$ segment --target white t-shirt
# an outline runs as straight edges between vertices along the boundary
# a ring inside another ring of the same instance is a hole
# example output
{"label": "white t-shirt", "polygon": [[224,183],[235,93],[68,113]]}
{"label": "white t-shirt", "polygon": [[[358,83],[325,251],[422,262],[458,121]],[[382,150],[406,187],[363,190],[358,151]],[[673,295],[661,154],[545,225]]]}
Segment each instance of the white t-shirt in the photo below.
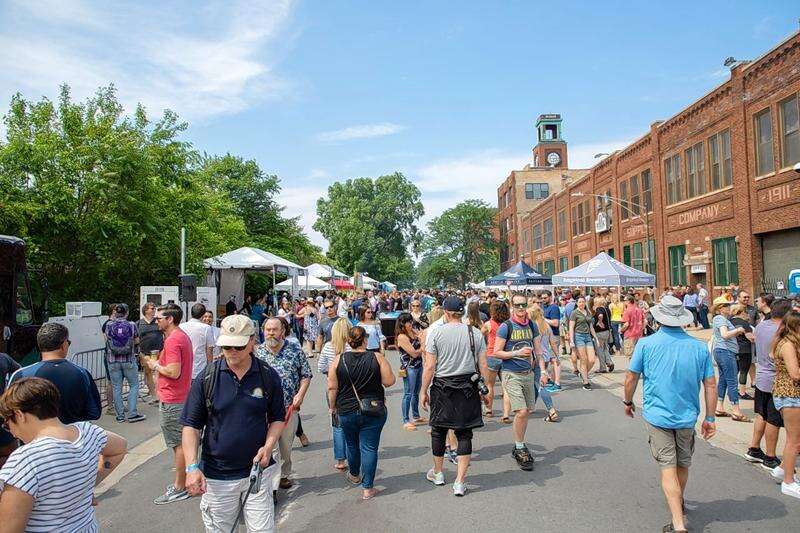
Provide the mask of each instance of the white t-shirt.
{"label": "white t-shirt", "polygon": [[348,314],[348,305],[345,299],[340,299],[338,305],[337,312],[337,316],[341,318],[347,318]]}
{"label": "white t-shirt", "polygon": [[193,350],[193,357],[192,380],[203,371],[207,363],[206,349],[209,347],[213,348],[215,345],[215,340],[214,333],[211,327],[197,319],[192,319],[179,325],[180,329],[184,331],[190,339]]}
{"label": "white t-shirt", "polygon": [[7,484],[32,496],[35,502],[26,527],[26,532],[95,532],[100,530],[91,504],[100,454],[107,441],[107,435],[103,429],[88,422],[79,422],[73,425],[80,433],[74,442],[48,437],[38,438],[14,451],[0,471],[0,491]]}

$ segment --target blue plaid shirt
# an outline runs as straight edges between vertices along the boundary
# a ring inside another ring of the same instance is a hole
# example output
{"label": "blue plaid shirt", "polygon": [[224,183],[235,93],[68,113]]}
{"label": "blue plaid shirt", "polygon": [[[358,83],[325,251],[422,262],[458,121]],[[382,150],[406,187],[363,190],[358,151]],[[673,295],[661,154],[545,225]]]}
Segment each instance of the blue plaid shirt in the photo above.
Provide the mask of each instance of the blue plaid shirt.
{"label": "blue plaid shirt", "polygon": [[280,377],[283,391],[285,405],[286,409],[292,404],[293,400],[299,389],[301,379],[312,379],[312,372],[308,360],[299,343],[294,339],[285,339],[283,345],[277,355],[263,345],[258,345],[254,355],[274,368]]}

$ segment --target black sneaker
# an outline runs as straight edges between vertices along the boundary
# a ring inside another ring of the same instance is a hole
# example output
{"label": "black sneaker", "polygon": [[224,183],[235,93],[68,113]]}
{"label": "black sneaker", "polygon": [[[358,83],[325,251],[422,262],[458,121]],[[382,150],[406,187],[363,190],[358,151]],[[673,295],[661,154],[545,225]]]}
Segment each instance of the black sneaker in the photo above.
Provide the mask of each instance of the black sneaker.
{"label": "black sneaker", "polygon": [[514,447],[512,452],[512,456],[517,462],[519,466],[522,470],[528,471],[532,471],[534,467],[534,460],[526,446],[520,449]]}
{"label": "black sneaker", "polygon": [[586,383],[581,387],[585,390],[591,390],[592,388],[592,387],[591,383]]}
{"label": "black sneaker", "polygon": [[764,459],[767,457],[763,451],[759,448],[748,448],[748,450],[744,456],[747,461],[753,463],[763,463]]}
{"label": "black sneaker", "polygon": [[765,455],[762,464],[762,468],[768,470],[772,470],[781,464],[781,461],[776,457],[771,457]]}
{"label": "black sneaker", "polygon": [[137,413],[137,414],[133,416],[129,416],[127,420],[130,423],[134,423],[146,420],[147,417],[143,414]]}

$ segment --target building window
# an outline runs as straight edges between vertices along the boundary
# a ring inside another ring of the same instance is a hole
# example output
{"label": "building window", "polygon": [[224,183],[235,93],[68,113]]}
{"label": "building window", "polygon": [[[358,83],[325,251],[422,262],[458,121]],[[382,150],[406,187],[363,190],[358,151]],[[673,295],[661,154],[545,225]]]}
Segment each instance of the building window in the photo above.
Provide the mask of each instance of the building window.
{"label": "building window", "polygon": [[555,274],[555,264],[554,260],[546,260],[544,263],[544,270],[542,273],[547,276],[551,276]]}
{"label": "building window", "polygon": [[647,170],[642,171],[641,177],[642,199],[642,204],[644,208],[646,213],[652,212],[652,189],[651,174],[649,169],[645,169]]}
{"label": "building window", "polygon": [[573,238],[579,235],[578,229],[578,225],[577,206],[573,206],[571,209],[571,214],[572,236]]}
{"label": "building window", "polygon": [[573,268],[574,268],[580,265],[580,256],[578,255],[574,255],[573,258]]}
{"label": "building window", "polygon": [[633,252],[632,263],[633,268],[643,271],[646,270],[643,251],[643,247],[641,242],[634,242],[632,248]]}
{"label": "building window", "polygon": [[584,206],[584,215],[583,226],[584,228],[583,233],[590,232],[593,230],[592,214],[591,205],[591,200],[588,199],[583,202]]}
{"label": "building window", "polygon": [[608,249],[607,253],[611,258],[615,258],[615,251],[613,248],[609,248],[611,249]]}
{"label": "building window", "polygon": [[525,183],[525,199],[546,199],[549,195],[549,183]]}
{"label": "building window", "polygon": [[505,196],[505,207],[508,207],[510,204],[510,189],[506,191]]}
{"label": "building window", "polygon": [[630,245],[627,245],[623,246],[623,262],[625,265],[632,266],[631,253],[631,247]]}
{"label": "building window", "polygon": [[568,262],[568,258],[565,256],[559,258],[559,273],[563,272],[569,269]]}
{"label": "building window", "polygon": [[798,110],[798,98],[795,94],[795,96],[785,101],[780,104],[781,118],[782,167],[787,167],[791,166],[800,161],[800,113]]}
{"label": "building window", "polygon": [[756,174],[760,176],[774,171],[774,158],[773,147],[771,110],[768,108],[755,116],[755,138],[756,144],[755,148],[756,156]]}
{"label": "building window", "polygon": [[541,274],[543,273],[543,263],[541,262],[537,262],[535,266],[536,273],[537,272]]}
{"label": "building window", "polygon": [[542,227],[543,239],[543,246],[550,246],[554,244],[553,231],[553,223],[552,218],[548,218],[543,221]]}
{"label": "building window", "polygon": [[563,209],[558,212],[558,242],[565,242],[568,240],[567,229],[567,220],[566,211],[567,210]]}
{"label": "building window", "polygon": [[526,252],[530,250],[529,245],[530,240],[529,242],[530,234],[529,232],[526,228],[523,232],[523,250],[526,251]]}
{"label": "building window", "polygon": [[684,245],[668,247],[670,271],[669,276],[671,285],[686,285],[687,283],[686,270],[683,263],[686,249]]}
{"label": "building window", "polygon": [[714,283],[718,286],[722,286],[732,284],[738,284],[739,280],[738,271],[738,255],[737,244],[734,237],[719,239],[712,241],[713,245],[714,265]]}
{"label": "building window", "polygon": [[667,185],[667,198],[668,204],[673,204],[681,201],[685,199],[684,179],[681,170],[681,161],[680,154],[677,154],[665,160],[665,173]]}
{"label": "building window", "polygon": [[[708,141],[709,146],[711,169],[711,186],[712,190],[716,190],[731,185],[732,181],[732,166],[730,140],[730,131],[726,130],[710,137]],[[770,154],[772,153],[771,144],[771,133],[770,136]]]}
{"label": "building window", "polygon": [[707,189],[705,178],[704,159],[704,152],[703,143],[699,142],[685,151],[686,174],[686,178],[688,186],[688,198],[692,198],[706,193]]}
{"label": "building window", "polygon": [[627,220],[630,216],[629,206],[628,191],[628,184],[627,180],[620,183],[621,215],[621,220]]}
{"label": "building window", "polygon": [[581,235],[585,233],[584,214],[584,202],[580,202],[577,207],[578,229],[578,235]]}
{"label": "building window", "polygon": [[533,226],[533,249],[534,251],[538,250],[542,248],[542,229],[541,225],[537,224],[538,225]]}
{"label": "building window", "polygon": [[639,179],[638,175],[630,177],[630,192],[631,196],[630,205],[631,210],[634,215],[641,215],[641,201],[639,185]]}
{"label": "building window", "polygon": [[647,267],[646,271],[651,274],[655,275],[657,274],[656,255],[655,239],[651,239],[647,241],[648,245],[647,256]]}

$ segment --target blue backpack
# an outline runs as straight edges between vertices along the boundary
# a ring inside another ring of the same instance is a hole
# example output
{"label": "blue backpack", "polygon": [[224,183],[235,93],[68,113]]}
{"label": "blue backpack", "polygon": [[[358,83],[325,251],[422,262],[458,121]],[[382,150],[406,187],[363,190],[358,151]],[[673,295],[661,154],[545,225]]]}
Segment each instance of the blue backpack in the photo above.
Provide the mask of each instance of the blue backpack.
{"label": "blue backpack", "polygon": [[120,320],[115,319],[108,323],[106,329],[106,335],[108,339],[107,343],[110,354],[117,357],[126,356],[131,356],[134,351],[135,328],[132,323],[124,319]]}

